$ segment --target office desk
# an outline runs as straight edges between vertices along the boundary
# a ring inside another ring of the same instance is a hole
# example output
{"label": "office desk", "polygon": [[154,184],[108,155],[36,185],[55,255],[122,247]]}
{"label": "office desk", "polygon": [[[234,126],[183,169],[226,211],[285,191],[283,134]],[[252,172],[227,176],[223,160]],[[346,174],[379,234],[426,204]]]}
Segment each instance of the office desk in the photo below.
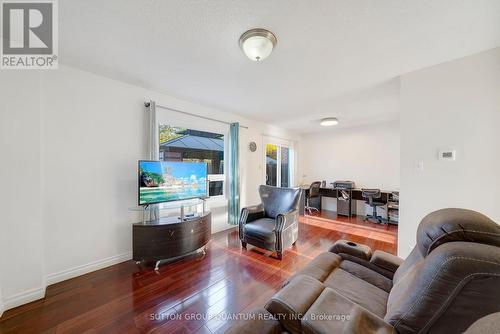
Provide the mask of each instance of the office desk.
{"label": "office desk", "polygon": [[[348,204],[350,209],[352,207],[352,201],[359,200],[366,201],[366,199],[362,197],[362,189],[344,189],[329,187],[322,187],[319,191],[319,197],[317,206],[310,202],[311,206],[317,207],[321,211],[321,198],[324,197],[338,198],[341,197],[340,190],[346,191],[349,195],[350,201]],[[301,187],[301,197],[299,209],[299,213],[304,216],[304,209],[306,201],[306,197],[309,191],[309,187]],[[392,191],[381,191],[381,197],[377,201],[387,204],[389,198]],[[352,216],[353,212],[350,210],[348,216]]]}

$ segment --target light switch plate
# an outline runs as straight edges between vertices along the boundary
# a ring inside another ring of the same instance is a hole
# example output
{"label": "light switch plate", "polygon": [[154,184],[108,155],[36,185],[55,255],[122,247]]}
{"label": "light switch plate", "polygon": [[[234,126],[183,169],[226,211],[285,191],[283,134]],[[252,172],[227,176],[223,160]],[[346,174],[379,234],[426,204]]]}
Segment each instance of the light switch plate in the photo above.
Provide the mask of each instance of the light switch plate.
{"label": "light switch plate", "polygon": [[456,151],[452,149],[448,149],[450,150],[439,150],[438,156],[439,160],[448,161],[455,161],[456,159]]}

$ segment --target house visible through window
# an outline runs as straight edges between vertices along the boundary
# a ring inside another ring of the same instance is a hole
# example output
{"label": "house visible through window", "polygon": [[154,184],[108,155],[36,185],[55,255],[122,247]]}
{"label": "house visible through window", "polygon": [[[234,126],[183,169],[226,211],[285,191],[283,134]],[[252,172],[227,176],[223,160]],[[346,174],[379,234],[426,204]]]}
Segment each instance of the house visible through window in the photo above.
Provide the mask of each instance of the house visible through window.
{"label": "house visible through window", "polygon": [[165,161],[204,162],[206,162],[208,167],[209,196],[222,196],[224,193],[224,135],[214,133],[164,125],[159,125],[159,151],[160,160]]}

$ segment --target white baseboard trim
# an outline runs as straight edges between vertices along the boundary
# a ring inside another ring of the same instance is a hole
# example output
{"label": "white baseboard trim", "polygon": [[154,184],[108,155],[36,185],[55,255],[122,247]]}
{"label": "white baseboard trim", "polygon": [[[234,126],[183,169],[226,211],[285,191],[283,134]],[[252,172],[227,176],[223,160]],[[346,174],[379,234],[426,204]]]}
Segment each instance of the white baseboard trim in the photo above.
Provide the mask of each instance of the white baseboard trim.
{"label": "white baseboard trim", "polygon": [[6,298],[4,298],[2,308],[2,312],[9,309],[28,303],[32,302],[36,300],[44,298],[46,289],[43,286],[41,287],[22,292]]}
{"label": "white baseboard trim", "polygon": [[237,225],[231,225],[227,223],[223,224],[224,225],[214,224],[212,222],[212,227],[211,234],[214,234],[220,232],[237,227],[239,226]]}
{"label": "white baseboard trim", "polygon": [[132,259],[132,252],[125,252],[127,253],[120,254],[106,258],[95,261],[82,265],[65,270],[59,272],[46,275],[45,278],[47,286],[53,284],[66,280],[79,276],[120,263]]}
{"label": "white baseboard trim", "polygon": [[0,300],[0,316],[7,310],[45,297],[46,287],[50,285],[85,274],[91,272],[132,259],[132,252],[128,252],[113,256],[95,261],[82,265],[45,276],[45,280],[42,287],[26,291]]}

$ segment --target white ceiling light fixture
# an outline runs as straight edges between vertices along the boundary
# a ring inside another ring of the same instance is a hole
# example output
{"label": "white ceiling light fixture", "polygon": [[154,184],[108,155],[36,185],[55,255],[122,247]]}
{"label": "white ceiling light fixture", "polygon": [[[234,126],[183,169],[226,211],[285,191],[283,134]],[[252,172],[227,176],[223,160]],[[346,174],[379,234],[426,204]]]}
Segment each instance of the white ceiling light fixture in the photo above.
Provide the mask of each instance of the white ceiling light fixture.
{"label": "white ceiling light fixture", "polygon": [[333,117],[328,117],[330,118],[323,118],[320,123],[321,126],[330,126],[337,125],[339,122],[337,118]]}
{"label": "white ceiling light fixture", "polygon": [[242,50],[246,56],[250,59],[254,61],[262,61],[270,55],[277,43],[277,39],[275,35],[271,32],[265,29],[257,28],[249,30],[242,34],[239,40],[239,44]]}

